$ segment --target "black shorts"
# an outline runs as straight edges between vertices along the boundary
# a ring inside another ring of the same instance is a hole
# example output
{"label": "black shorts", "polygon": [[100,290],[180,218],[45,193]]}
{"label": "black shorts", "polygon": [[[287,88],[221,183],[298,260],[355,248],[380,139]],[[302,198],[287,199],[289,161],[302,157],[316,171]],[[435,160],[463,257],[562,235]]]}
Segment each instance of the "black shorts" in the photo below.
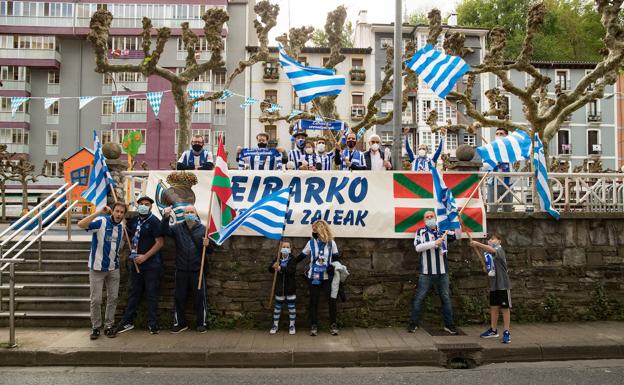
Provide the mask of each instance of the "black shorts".
{"label": "black shorts", "polygon": [[497,290],[495,291],[490,291],[490,306],[497,306],[503,308],[512,308],[510,290]]}

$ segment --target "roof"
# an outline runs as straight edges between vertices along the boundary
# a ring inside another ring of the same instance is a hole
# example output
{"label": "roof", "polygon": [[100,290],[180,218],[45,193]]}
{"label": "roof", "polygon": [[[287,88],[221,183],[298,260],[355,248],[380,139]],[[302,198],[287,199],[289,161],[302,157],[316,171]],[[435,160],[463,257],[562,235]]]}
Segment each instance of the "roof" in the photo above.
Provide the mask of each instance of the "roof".
{"label": "roof", "polygon": [[[372,54],[372,47],[367,48],[341,48],[341,54]],[[331,51],[329,47],[303,47],[302,53],[311,53],[326,54],[330,54]],[[258,51],[259,46],[247,46],[246,49],[249,52],[254,53]],[[279,52],[277,47],[269,47],[269,52],[275,53]]]}
{"label": "roof", "polygon": [[93,155],[93,151],[91,149],[84,147],[82,147],[82,148],[74,153],[68,157],[66,158],[64,162],[69,161],[71,158],[75,156],[81,152],[85,150],[89,152],[89,153]]}
{"label": "roof", "polygon": [[[463,26],[457,26],[444,25],[440,26],[444,29],[459,30],[471,30],[477,32],[481,32],[485,33],[491,30],[488,28],[477,27]],[[403,29],[408,28],[416,29],[421,28],[429,28],[429,24],[415,24],[403,23],[402,25]],[[371,26],[373,28],[378,27],[376,28],[383,27],[390,27],[394,28],[394,23],[387,24],[383,23],[372,23]]]}
{"label": "roof", "polygon": [[[566,69],[591,69],[595,68],[597,64],[596,62],[576,61],[553,61],[540,60],[536,61],[531,61],[532,65],[537,68],[552,68],[557,69],[561,68]],[[511,60],[507,60],[503,63],[510,64],[515,62]]]}

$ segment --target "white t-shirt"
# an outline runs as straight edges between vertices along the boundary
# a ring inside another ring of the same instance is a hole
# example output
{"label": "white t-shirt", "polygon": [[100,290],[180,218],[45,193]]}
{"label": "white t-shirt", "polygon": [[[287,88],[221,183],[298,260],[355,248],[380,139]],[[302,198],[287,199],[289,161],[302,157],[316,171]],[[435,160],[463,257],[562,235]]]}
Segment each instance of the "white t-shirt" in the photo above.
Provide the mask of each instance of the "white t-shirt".
{"label": "white t-shirt", "polygon": [[376,151],[376,152],[371,150],[370,152],[371,162],[371,170],[374,171],[378,171],[385,170],[383,158],[382,160],[381,156],[380,151]]}

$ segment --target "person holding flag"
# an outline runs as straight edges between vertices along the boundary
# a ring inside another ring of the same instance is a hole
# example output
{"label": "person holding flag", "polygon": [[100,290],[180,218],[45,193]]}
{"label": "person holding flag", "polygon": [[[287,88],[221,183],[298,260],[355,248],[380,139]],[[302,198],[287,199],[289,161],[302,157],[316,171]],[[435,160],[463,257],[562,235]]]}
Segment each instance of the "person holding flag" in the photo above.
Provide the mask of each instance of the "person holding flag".
{"label": "person holding flag", "polygon": [[277,150],[273,148],[268,148],[268,142],[270,138],[268,133],[262,132],[256,135],[257,144],[257,148],[253,149],[246,148],[242,148],[238,156],[238,169],[243,170],[247,169],[252,170],[282,170],[282,154]]}
{"label": "person holding flag", "polygon": [[212,170],[214,167],[213,158],[213,154],[208,150],[203,149],[204,145],[204,137],[201,135],[193,135],[191,143],[192,149],[184,151],[176,165],[177,170]]}

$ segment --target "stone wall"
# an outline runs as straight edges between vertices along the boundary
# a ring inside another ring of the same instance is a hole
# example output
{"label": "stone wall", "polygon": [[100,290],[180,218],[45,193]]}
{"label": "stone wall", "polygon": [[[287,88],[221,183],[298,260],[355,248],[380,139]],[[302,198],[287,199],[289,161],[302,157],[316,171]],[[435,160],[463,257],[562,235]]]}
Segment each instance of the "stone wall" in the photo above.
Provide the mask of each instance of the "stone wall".
{"label": "stone wall", "polygon": [[[515,321],[543,321],[624,318],[624,215],[584,215],[566,216],[557,222],[540,214],[534,215],[499,214],[488,216],[488,232],[503,234],[512,286],[512,315]],[[337,239],[344,263],[352,273],[346,284],[347,302],[338,304],[339,321],[342,326],[379,326],[400,324],[406,321],[417,281],[418,262],[412,240],[383,239]],[[271,311],[268,307],[272,276],[266,271],[270,260],[275,257],[277,242],[257,237],[234,237],[208,259],[208,292],[213,327],[266,327],[270,324]],[[488,316],[488,282],[474,253],[465,240],[450,246],[449,259],[451,286],[456,322],[460,324],[485,322]],[[161,327],[169,327],[173,305],[173,241],[168,239],[164,255],[164,272],[161,291]],[[298,267],[298,296],[297,301],[298,325],[307,326],[307,282],[303,276],[306,262]],[[438,295],[432,294],[426,304],[422,323],[438,323],[440,319]],[[299,253],[307,239],[294,239],[294,250]],[[122,289],[120,309],[125,305],[126,290]],[[322,320],[327,318],[324,306],[320,314]],[[192,315],[192,306],[189,300],[188,309]]]}

